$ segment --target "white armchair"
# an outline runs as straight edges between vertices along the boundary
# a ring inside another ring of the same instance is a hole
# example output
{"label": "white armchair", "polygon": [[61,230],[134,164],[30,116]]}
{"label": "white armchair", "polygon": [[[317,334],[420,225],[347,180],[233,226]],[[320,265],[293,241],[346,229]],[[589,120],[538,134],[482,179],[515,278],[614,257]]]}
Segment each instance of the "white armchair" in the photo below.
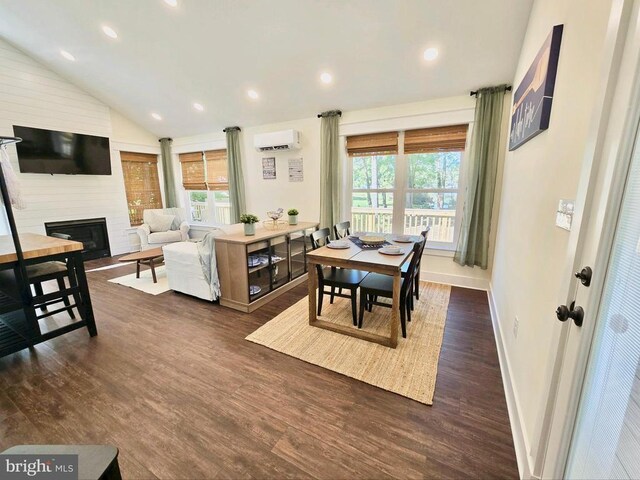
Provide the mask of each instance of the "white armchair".
{"label": "white armchair", "polygon": [[[154,209],[144,210],[143,215],[143,224],[137,228],[137,233],[140,238],[141,250],[146,250],[163,246],[172,243],[189,240],[189,225],[186,221],[186,214],[184,209],[180,208],[167,208],[165,209]],[[168,221],[169,215],[174,217],[170,224]]]}

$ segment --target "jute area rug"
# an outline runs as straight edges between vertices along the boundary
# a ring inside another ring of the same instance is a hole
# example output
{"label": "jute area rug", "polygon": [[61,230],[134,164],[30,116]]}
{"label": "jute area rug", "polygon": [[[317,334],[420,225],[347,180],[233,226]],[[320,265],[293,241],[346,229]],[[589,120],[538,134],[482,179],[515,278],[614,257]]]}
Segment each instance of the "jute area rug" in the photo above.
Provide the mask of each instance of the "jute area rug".
{"label": "jute area rug", "polygon": [[[415,309],[407,329],[407,338],[403,339],[400,334],[397,348],[393,349],[338,333],[310,326],[308,322],[308,297],[304,298],[245,338],[250,341],[291,356],[432,406],[438,365],[451,289],[449,285],[421,282],[420,301],[415,301]],[[333,305],[329,304],[329,298],[325,295],[321,320],[352,326],[350,299],[336,298]],[[362,329],[389,336],[391,309],[374,305],[372,313],[365,312]]]}

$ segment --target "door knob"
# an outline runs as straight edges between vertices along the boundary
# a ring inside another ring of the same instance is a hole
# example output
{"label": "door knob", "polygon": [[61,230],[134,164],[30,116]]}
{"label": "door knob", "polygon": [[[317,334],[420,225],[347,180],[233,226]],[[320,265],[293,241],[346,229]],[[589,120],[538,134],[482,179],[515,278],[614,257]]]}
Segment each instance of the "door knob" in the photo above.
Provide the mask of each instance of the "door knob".
{"label": "door knob", "polygon": [[584,316],[584,312],[583,308],[579,306],[575,307],[572,302],[571,309],[565,305],[560,305],[556,311],[556,315],[559,320],[563,322],[571,318],[574,322],[576,326],[581,327],[583,323]]}

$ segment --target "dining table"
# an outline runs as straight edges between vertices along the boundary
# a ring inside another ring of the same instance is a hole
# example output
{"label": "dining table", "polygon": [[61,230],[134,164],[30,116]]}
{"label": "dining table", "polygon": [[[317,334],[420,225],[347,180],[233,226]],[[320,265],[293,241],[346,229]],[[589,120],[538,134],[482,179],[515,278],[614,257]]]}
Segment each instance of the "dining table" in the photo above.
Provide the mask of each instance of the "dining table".
{"label": "dining table", "polygon": [[[308,284],[309,312],[309,325],[368,341],[392,348],[396,348],[398,343],[400,293],[401,287],[401,268],[411,258],[413,244],[420,240],[421,236],[410,236],[401,243],[396,240],[406,236],[389,234],[383,235],[387,243],[401,246],[401,254],[391,255],[380,253],[377,248],[361,248],[352,240],[368,234],[363,233],[353,235],[343,239],[348,241],[348,248],[337,249],[325,245],[307,253],[307,257],[309,276]],[[317,317],[317,296],[318,280],[317,275],[311,273],[316,271],[316,265],[340,268],[346,268],[389,275],[393,277],[393,289],[390,333],[388,337],[347,325],[340,324],[326,320]],[[370,234],[379,236],[382,234]]]}

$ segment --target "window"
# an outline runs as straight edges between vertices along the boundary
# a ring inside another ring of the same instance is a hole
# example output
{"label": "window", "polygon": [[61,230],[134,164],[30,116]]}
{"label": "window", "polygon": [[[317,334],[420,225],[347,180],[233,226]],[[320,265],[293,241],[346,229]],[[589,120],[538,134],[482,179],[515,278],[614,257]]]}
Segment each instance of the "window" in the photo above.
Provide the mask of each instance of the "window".
{"label": "window", "polygon": [[398,132],[390,132],[371,135],[363,135],[348,137],[347,142],[347,150],[352,162],[352,231],[370,231],[390,233],[392,231],[397,153],[398,153]]}
{"label": "window", "polygon": [[162,201],[160,189],[157,163],[158,163],[157,155],[128,152],[120,152],[125,186],[129,217],[131,226],[139,225],[143,223],[143,211],[146,209],[153,209],[162,208]]}
{"label": "window", "polygon": [[356,231],[372,231],[386,233],[418,234],[428,226],[430,227],[429,243],[430,247],[453,249],[456,241],[461,209],[460,176],[468,125],[453,126],[369,135],[360,135],[347,138],[347,150],[350,160],[352,178],[351,207],[352,229]]}
{"label": "window", "polygon": [[179,154],[181,166],[183,186],[187,195],[191,221],[195,223],[212,224],[230,224],[230,207],[228,182],[227,154],[225,149]]}

